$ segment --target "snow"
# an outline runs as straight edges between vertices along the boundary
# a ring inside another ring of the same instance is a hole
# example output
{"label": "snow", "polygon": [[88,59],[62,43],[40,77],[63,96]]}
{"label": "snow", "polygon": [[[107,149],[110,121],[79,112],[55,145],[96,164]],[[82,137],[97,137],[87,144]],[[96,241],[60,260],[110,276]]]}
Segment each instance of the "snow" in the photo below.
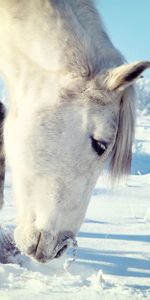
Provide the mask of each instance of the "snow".
{"label": "snow", "polygon": [[[3,241],[6,242],[5,238],[7,235],[7,248],[5,253],[7,260],[7,264],[0,264],[0,299],[5,300],[49,299],[54,300],[80,299],[95,300],[99,299],[106,300],[125,300],[129,299],[136,300],[150,299],[150,110],[148,96],[150,100],[150,79],[145,81],[141,79],[138,84],[140,91],[137,110],[138,116],[136,131],[136,137],[133,149],[132,175],[128,179],[126,183],[121,183],[112,190],[106,182],[105,174],[100,177],[94,190],[87,212],[85,221],[81,228],[80,232],[77,239],[78,245],[78,249],[69,249],[67,253],[63,257],[46,264],[40,264],[18,253],[10,240],[12,237],[8,233],[13,232],[15,221],[15,209],[12,197],[10,172],[7,173],[5,188],[5,205],[3,209],[0,213],[0,218],[2,226],[0,233],[0,256],[2,259],[3,251]],[[9,243],[12,244],[12,249],[9,248]]]}

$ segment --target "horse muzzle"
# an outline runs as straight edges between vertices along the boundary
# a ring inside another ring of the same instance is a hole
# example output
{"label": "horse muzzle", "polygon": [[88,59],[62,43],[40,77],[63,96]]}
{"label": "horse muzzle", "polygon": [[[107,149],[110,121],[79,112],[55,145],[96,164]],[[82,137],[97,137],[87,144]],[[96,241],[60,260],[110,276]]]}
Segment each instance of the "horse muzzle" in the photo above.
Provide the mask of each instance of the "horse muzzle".
{"label": "horse muzzle", "polygon": [[28,255],[30,255],[35,259],[40,262],[44,263],[54,259],[55,258],[59,258],[65,252],[68,247],[72,245],[75,239],[74,240],[74,235],[72,232],[66,231],[67,232],[62,232],[57,235],[57,237],[54,237],[50,234],[43,232],[41,232],[39,237],[38,242],[35,249],[30,249],[32,250],[28,252]]}

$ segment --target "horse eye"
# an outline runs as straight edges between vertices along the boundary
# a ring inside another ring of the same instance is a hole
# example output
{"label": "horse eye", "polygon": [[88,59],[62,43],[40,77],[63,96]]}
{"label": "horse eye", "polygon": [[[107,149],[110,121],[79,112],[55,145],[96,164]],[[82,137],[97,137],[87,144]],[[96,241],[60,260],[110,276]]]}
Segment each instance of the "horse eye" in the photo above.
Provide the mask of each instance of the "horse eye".
{"label": "horse eye", "polygon": [[104,153],[107,149],[107,143],[104,141],[95,140],[92,136],[91,138],[92,142],[92,146],[93,148],[100,157],[103,153],[104,155]]}

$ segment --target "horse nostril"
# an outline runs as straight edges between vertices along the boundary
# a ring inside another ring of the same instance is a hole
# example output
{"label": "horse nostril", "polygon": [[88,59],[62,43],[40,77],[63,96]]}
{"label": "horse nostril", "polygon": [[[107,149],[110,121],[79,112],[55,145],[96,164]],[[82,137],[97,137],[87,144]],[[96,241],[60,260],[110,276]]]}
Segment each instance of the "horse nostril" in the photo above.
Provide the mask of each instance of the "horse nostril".
{"label": "horse nostril", "polygon": [[59,250],[55,256],[55,258],[59,258],[65,251],[67,249],[68,245],[66,244],[67,245],[63,245],[61,249],[59,249]]}
{"label": "horse nostril", "polygon": [[69,246],[71,241],[75,240],[74,239],[74,235],[73,233],[69,231],[64,231],[66,232],[61,232],[58,234],[57,245],[55,248],[55,254],[54,258],[57,258],[61,256]]}

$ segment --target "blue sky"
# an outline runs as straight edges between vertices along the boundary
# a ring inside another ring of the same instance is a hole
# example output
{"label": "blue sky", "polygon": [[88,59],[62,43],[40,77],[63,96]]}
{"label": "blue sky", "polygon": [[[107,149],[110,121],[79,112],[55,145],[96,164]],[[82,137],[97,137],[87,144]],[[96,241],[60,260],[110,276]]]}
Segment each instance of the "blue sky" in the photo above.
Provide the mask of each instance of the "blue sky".
{"label": "blue sky", "polygon": [[[137,60],[150,60],[150,0],[95,0],[98,8],[101,13],[105,26],[110,37],[114,44],[124,55],[129,62]],[[144,73],[146,77],[150,77],[150,70]]]}

